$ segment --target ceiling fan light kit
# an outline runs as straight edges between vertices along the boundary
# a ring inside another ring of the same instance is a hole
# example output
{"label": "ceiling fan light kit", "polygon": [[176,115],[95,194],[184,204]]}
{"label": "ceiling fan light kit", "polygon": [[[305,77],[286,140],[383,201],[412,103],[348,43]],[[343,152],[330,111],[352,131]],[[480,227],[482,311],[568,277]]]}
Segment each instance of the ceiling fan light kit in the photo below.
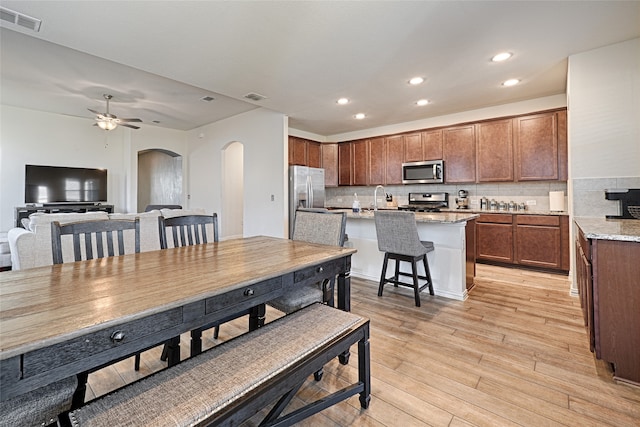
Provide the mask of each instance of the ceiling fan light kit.
{"label": "ceiling fan light kit", "polygon": [[107,94],[103,94],[107,104],[106,109],[106,113],[101,113],[97,111],[93,110],[89,108],[88,110],[96,115],[96,122],[94,125],[104,130],[109,131],[115,129],[119,125],[130,128],[135,129],[139,129],[139,127],[126,123],[127,122],[142,122],[142,120],[135,118],[119,118],[114,115],[109,113],[109,102],[112,98],[112,95]]}

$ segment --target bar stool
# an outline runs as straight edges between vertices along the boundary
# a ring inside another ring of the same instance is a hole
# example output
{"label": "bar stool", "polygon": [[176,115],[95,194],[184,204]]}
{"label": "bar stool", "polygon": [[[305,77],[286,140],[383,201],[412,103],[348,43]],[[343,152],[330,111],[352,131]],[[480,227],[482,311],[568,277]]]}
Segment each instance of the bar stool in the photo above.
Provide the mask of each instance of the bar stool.
{"label": "bar stool", "polygon": [[[378,296],[382,296],[383,288],[385,283],[393,283],[395,287],[399,285],[414,288],[415,306],[420,307],[420,292],[428,286],[430,295],[434,295],[433,286],[427,257],[427,253],[434,250],[433,242],[427,241],[420,241],[415,218],[415,212],[389,212],[375,211],[374,216],[379,250],[385,253],[384,261],[379,285]],[[386,272],[389,259],[395,260],[395,275],[386,279]],[[411,262],[412,273],[400,272],[400,262]],[[425,273],[424,277],[418,274],[417,265],[419,260],[423,262]],[[411,284],[399,280],[399,276],[407,276],[413,279]],[[419,279],[427,281],[421,287],[419,284]]]}

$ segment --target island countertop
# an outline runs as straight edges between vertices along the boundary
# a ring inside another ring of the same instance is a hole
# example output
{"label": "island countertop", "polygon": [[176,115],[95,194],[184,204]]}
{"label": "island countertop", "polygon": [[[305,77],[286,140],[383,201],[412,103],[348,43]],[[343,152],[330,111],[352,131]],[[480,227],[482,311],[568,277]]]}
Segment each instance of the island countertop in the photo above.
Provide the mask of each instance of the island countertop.
{"label": "island countertop", "polygon": [[614,219],[596,218],[578,217],[573,220],[582,231],[586,238],[604,240],[616,240],[623,241],[640,242],[640,220],[630,219]]}
{"label": "island countertop", "polygon": [[[421,223],[459,223],[468,221],[479,217],[479,214],[473,213],[441,212],[415,212],[416,222]],[[374,210],[364,210],[358,213],[354,213],[351,209],[334,209],[331,211],[346,212],[349,219],[374,219]]]}

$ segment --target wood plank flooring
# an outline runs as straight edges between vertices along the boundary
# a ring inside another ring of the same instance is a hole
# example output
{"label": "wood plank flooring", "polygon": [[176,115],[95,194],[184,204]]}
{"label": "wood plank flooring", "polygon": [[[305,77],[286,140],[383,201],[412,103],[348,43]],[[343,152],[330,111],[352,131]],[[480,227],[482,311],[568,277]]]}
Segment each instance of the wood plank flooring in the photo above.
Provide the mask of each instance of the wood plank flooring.
{"label": "wood plank flooring", "polygon": [[[613,382],[609,365],[596,359],[589,349],[578,298],[569,296],[569,284],[566,276],[478,265],[476,284],[467,301],[461,302],[421,293],[422,307],[415,308],[411,289],[386,286],[383,297],[377,297],[377,283],[352,277],[352,311],[371,318],[372,401],[368,410],[360,410],[357,395],[302,422],[301,426],[574,426],[640,426],[640,389]],[[159,359],[160,347],[143,353],[141,372],[134,372],[132,358],[89,375],[88,400],[164,367]],[[357,365],[353,362],[346,366],[333,361],[325,367],[323,381],[317,382],[310,378],[292,403],[293,408],[357,379]],[[239,319],[222,326],[219,342],[246,331],[246,319]],[[181,352],[185,358],[188,354],[188,333],[182,336]],[[205,332],[204,348],[215,345],[210,332]],[[269,322],[282,314],[268,307],[267,316]],[[358,349],[352,347],[352,362]],[[245,426],[257,425],[252,418]]]}

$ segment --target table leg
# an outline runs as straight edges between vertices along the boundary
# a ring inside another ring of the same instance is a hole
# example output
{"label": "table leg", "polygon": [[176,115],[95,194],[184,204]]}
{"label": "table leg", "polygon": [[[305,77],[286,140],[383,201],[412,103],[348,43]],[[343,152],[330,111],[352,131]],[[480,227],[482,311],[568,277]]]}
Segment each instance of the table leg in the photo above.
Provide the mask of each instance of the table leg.
{"label": "table leg", "polygon": [[169,340],[167,344],[168,349],[168,356],[167,358],[168,362],[168,366],[171,367],[179,363],[180,361],[180,336],[174,337]]}
{"label": "table leg", "polygon": [[266,314],[266,304],[261,304],[251,308],[249,319],[249,331],[253,331],[260,327],[264,326]]}
{"label": "table leg", "polygon": [[191,331],[191,337],[190,356],[192,357],[197,355],[202,352],[202,329],[196,329]]}
{"label": "table leg", "polygon": [[[348,257],[346,271],[338,275],[338,308],[344,311],[350,311],[350,257]],[[339,355],[339,359],[340,363],[344,365],[348,364],[349,359],[350,355],[350,351],[346,350],[345,352]]]}

